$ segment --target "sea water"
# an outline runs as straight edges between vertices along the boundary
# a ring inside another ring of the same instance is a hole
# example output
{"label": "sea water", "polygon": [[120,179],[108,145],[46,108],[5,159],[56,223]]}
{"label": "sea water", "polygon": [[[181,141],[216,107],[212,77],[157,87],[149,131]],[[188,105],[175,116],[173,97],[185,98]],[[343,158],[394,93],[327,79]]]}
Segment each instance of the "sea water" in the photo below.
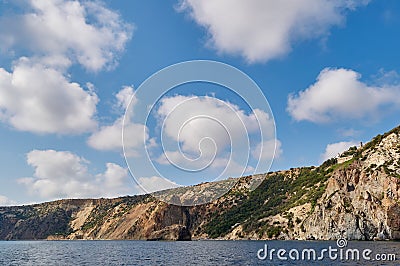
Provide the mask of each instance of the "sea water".
{"label": "sea water", "polygon": [[[182,265],[186,266],[193,265],[340,265],[400,265],[400,242],[363,242],[351,241],[339,247],[337,241],[191,241],[183,242],[161,241],[32,241],[0,241],[0,265]],[[358,250],[359,258],[355,257]]]}

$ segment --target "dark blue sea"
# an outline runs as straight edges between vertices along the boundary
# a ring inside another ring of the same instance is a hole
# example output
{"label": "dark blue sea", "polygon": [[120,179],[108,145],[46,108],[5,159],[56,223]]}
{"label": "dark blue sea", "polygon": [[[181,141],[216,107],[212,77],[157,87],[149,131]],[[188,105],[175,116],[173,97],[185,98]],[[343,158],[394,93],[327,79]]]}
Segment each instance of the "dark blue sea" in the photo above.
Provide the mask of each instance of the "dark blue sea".
{"label": "dark blue sea", "polygon": [[0,265],[182,265],[186,266],[195,265],[323,265],[400,265],[400,242],[348,242],[343,248],[339,248],[336,242],[332,241],[204,241],[172,242],[124,241],[0,241]]}

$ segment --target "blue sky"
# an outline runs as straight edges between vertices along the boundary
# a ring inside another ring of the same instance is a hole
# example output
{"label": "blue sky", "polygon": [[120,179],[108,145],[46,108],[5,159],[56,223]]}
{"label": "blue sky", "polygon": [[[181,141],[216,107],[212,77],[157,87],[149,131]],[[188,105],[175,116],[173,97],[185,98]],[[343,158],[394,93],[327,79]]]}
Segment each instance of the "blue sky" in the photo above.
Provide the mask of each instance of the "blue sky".
{"label": "blue sky", "polygon": [[[171,65],[190,60],[212,60],[230,65],[245,73],[259,85],[272,111],[276,128],[277,148],[271,171],[300,166],[315,165],[353,145],[389,130],[399,124],[400,97],[399,54],[400,40],[400,3],[396,1],[316,1],[312,0],[271,2],[258,0],[246,1],[193,1],[73,1],[61,0],[44,2],[31,0],[11,2],[3,0],[0,5],[0,158],[2,169],[0,176],[0,205],[19,204],[64,198],[89,197],[110,197],[143,192],[130,176],[120,142],[122,123],[127,101],[145,80],[158,71]],[[192,98],[190,107],[182,106],[184,113],[215,115],[226,125],[231,125],[233,135],[241,130],[228,114],[229,108],[233,106],[244,122],[251,124],[253,111],[230,91],[214,84],[190,83],[176,88],[158,102],[147,125],[134,120],[129,131],[134,138],[127,149],[131,152],[128,159],[140,173],[137,178],[148,192],[171,185],[160,177],[173,178],[172,183],[191,184],[209,180],[220,165],[194,175],[187,181],[188,172],[182,172],[163,161],[160,139],[157,135],[164,112],[171,112],[171,105],[178,100]],[[196,147],[203,131],[194,124],[179,143],[187,155],[196,157]],[[249,136],[252,143],[251,150],[245,150],[252,159],[248,165],[239,164],[226,176],[237,176],[243,172],[251,174],[256,160],[252,153],[256,149],[258,133],[251,131]],[[140,160],[146,160],[141,143],[146,126],[149,133],[145,145],[155,153],[150,156],[164,177],[147,172]],[[175,123],[188,117],[172,115],[165,132],[172,142]],[[224,144],[224,133],[210,124],[207,130]],[[212,154],[212,145],[205,143],[204,156]],[[134,98],[134,108],[147,100]],[[266,119],[266,131],[271,130],[271,120]],[[228,144],[220,155],[227,159]],[[264,141],[269,146],[272,136]],[[261,161],[269,163],[269,155]]]}

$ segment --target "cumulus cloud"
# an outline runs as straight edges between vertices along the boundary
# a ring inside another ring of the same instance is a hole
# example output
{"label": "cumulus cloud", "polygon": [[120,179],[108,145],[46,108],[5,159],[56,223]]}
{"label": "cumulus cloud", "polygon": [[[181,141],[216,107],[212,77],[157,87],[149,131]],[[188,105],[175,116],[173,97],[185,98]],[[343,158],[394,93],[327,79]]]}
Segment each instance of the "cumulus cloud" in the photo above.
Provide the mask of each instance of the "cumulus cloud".
{"label": "cumulus cloud", "polygon": [[253,157],[256,158],[260,157],[260,160],[271,160],[274,158],[279,158],[283,152],[281,146],[281,142],[278,140],[268,140],[262,142],[258,144],[254,150],[252,152]]}
{"label": "cumulus cloud", "polygon": [[5,50],[11,50],[15,47],[30,51],[37,55],[56,57],[68,57],[84,66],[87,70],[97,71],[105,67],[115,66],[118,54],[123,51],[126,44],[132,35],[133,26],[122,21],[119,14],[105,7],[101,1],[77,1],[65,0],[45,1],[29,0],[21,4],[22,12],[0,18],[0,49]]}
{"label": "cumulus cloud", "polygon": [[96,112],[96,105],[98,101],[98,97],[93,91],[83,89],[79,84],[69,81],[62,73],[57,70],[36,62],[27,58],[22,58],[14,63],[13,69],[10,73],[0,67],[0,119],[10,124],[15,128],[22,131],[27,131],[37,133],[56,133],[61,134],[74,133],[72,134],[87,132],[92,130],[96,127],[97,123],[94,117]]}
{"label": "cumulus cloud", "polygon": [[254,0],[182,0],[177,10],[189,12],[194,21],[205,28],[209,35],[208,44],[221,53],[239,54],[250,62],[263,62],[287,54],[291,49],[293,43],[299,40],[312,39],[327,36],[331,27],[344,24],[346,12],[368,3],[367,1],[341,0],[337,1],[325,0],[302,0],[292,1],[284,0],[276,1]]}
{"label": "cumulus cloud", "polygon": [[[123,118],[118,118],[112,125],[102,126],[99,130],[95,132],[89,137],[88,141],[88,145],[93,148],[98,150],[109,151],[118,151],[122,149],[122,144],[123,140],[122,138]],[[134,156],[136,154],[134,150],[144,143],[144,141],[149,138],[146,126],[139,124],[130,123],[125,126],[125,134],[135,137],[124,138],[128,141],[124,141],[125,149],[130,150],[129,155]]]}
{"label": "cumulus cloud", "polygon": [[360,145],[359,144],[359,142],[351,141],[342,141],[344,142],[340,142],[329,144],[327,145],[325,151],[321,156],[321,162],[323,162],[331,158],[333,158],[337,156],[343,152],[349,149],[351,147]]}
{"label": "cumulus cloud", "polygon": [[24,185],[29,193],[39,196],[44,199],[74,198],[91,197],[112,197],[125,195],[131,192],[126,184],[128,180],[128,171],[115,163],[106,163],[106,172],[95,175],[90,173],[88,167],[89,162],[85,159],[67,151],[43,150],[33,150],[27,154],[27,163],[35,169],[34,173],[32,177],[20,178],[18,182]]}
{"label": "cumulus cloud", "polygon": [[14,201],[9,199],[8,197],[1,195],[0,196],[0,206],[6,206],[15,205],[15,202]]}
{"label": "cumulus cloud", "polygon": [[[116,119],[113,124],[102,126],[89,137],[87,142],[89,146],[97,150],[110,151],[121,151],[123,142],[122,133],[123,126],[124,128],[124,134],[126,135],[124,145],[126,155],[130,157],[133,156],[139,156],[137,149],[143,145],[149,138],[148,130],[146,126],[142,124],[134,123],[131,120],[131,114],[126,114],[124,125],[124,115]],[[137,103],[137,99],[135,97],[133,88],[129,86],[124,86],[116,95],[116,101],[115,108],[122,112],[128,107],[129,103],[133,106]],[[128,109],[133,111],[133,108]]]}
{"label": "cumulus cloud", "polygon": [[36,133],[76,134],[92,131],[98,126],[95,117],[98,98],[90,86],[88,90],[83,89],[78,83],[71,82],[67,71],[69,67],[76,63],[91,71],[97,71],[115,66],[119,55],[132,35],[133,26],[123,21],[119,14],[109,9],[100,1],[79,1],[65,0],[45,1],[30,0],[16,2],[15,14],[1,16],[0,21],[0,50],[7,51],[14,56],[31,53],[30,58],[22,57],[14,61],[11,73],[0,67],[0,120],[10,124],[16,129]]}
{"label": "cumulus cloud", "polygon": [[[183,142],[183,150],[197,151],[199,148],[199,143],[206,137],[211,137],[220,148],[224,148],[231,144],[230,141],[241,139],[249,133],[254,133],[262,127],[265,134],[265,138],[272,137],[275,129],[272,118],[267,113],[257,109],[249,114],[246,113],[236,105],[213,97],[185,96],[178,95],[176,96],[163,98],[160,103],[157,113],[160,119],[164,124],[164,130],[167,135],[172,138]],[[214,147],[209,148],[214,149]]]}
{"label": "cumulus cloud", "polygon": [[398,106],[400,102],[400,86],[388,84],[372,85],[372,86],[360,81],[361,75],[353,70],[340,68],[339,69],[325,68],[320,73],[315,83],[303,91],[289,96],[287,110],[293,118],[297,121],[305,120],[317,123],[329,122],[340,119],[360,119],[369,116],[375,117],[378,116],[382,108],[389,106]]}
{"label": "cumulus cloud", "polygon": [[179,185],[167,179],[161,177],[155,176],[151,176],[153,177],[140,177],[137,182],[141,185],[136,187],[138,188],[136,189],[140,190],[145,193],[150,193],[167,189],[174,188],[178,187]]}
{"label": "cumulus cloud", "polygon": [[128,170],[114,163],[106,163],[106,172],[96,175],[96,182],[104,184],[104,190],[103,188],[104,195],[109,196],[118,195],[126,195],[129,191],[125,186],[128,176]]}
{"label": "cumulus cloud", "polygon": [[124,86],[115,96],[117,101],[116,106],[118,108],[119,108],[124,111],[128,106],[130,104],[134,107],[137,102],[137,98],[135,97],[134,90],[132,86]]}
{"label": "cumulus cloud", "polygon": [[[257,109],[248,114],[236,105],[213,97],[187,96],[178,95],[161,99],[157,112],[159,123],[162,128],[164,153],[156,160],[162,164],[172,164],[183,169],[200,170],[208,167],[225,169],[227,174],[238,174],[248,170],[248,155],[256,160],[261,159],[271,160],[274,154],[275,148],[274,134],[275,130],[273,120],[269,114]],[[265,144],[261,151],[261,141]],[[278,142],[278,153],[280,153],[280,146]],[[264,134],[261,138],[260,129]],[[243,171],[238,171],[240,165]],[[258,137],[258,143],[254,143]]]}

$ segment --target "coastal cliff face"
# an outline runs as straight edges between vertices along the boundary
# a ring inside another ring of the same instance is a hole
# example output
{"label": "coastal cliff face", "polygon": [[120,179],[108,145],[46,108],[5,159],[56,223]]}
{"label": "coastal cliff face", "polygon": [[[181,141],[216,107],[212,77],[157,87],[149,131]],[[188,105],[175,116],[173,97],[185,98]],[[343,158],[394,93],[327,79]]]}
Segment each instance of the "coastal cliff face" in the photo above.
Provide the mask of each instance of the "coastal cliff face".
{"label": "coastal cliff face", "polygon": [[383,136],[378,136],[364,148],[354,153],[354,158],[347,162],[347,166],[337,170],[328,181],[326,191],[319,201],[314,211],[304,222],[307,231],[299,235],[322,239],[336,239],[341,235],[346,236],[350,239],[364,240],[381,239],[400,239],[400,210],[399,199],[400,193],[399,189],[400,179],[400,140],[399,129],[394,130]]}
{"label": "coastal cliff face", "polygon": [[[299,168],[265,174],[265,179],[257,189],[250,191],[252,177],[240,177],[230,192],[212,203],[190,207],[169,205],[160,201],[149,195],[143,195],[110,199],[79,199],[63,200],[27,206],[0,207],[0,239],[131,239],[154,240],[184,240],[214,238],[221,239],[320,239],[329,240],[343,237],[360,240],[385,239],[400,239],[400,127],[383,135],[379,135],[362,147],[352,148],[343,154],[341,159],[330,159],[320,166]],[[184,194],[177,198],[177,202],[185,202]],[[199,189],[210,184],[199,184]]]}

